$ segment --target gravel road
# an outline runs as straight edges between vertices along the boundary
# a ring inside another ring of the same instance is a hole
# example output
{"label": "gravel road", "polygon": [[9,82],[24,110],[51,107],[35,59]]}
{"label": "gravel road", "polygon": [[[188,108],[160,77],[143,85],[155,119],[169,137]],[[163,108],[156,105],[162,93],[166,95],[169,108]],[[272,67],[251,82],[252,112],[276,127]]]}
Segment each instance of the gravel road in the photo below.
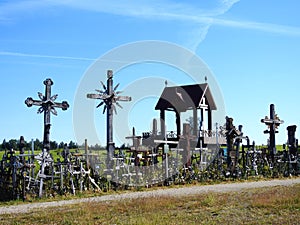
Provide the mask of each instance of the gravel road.
{"label": "gravel road", "polygon": [[237,183],[219,184],[213,185],[193,186],[187,187],[156,190],[141,192],[135,192],[119,194],[101,196],[97,197],[85,198],[71,200],[67,200],[51,202],[35,203],[31,203],[9,206],[0,207],[0,214],[26,213],[31,212],[35,210],[39,210],[43,208],[54,207],[58,207],[66,205],[82,203],[87,203],[106,201],[113,201],[125,199],[129,199],[144,198],[166,196],[177,196],[194,195],[212,192],[221,192],[240,191],[253,188],[259,188],[277,186],[287,186],[296,184],[300,184],[300,178],[293,179],[276,180],[264,181],[249,182]]}

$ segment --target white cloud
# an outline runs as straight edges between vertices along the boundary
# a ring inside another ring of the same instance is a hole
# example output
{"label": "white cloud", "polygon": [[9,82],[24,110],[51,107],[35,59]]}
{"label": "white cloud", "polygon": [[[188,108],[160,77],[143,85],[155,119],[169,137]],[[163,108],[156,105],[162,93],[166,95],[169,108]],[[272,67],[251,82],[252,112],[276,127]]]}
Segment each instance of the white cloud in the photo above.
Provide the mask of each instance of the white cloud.
{"label": "white cloud", "polygon": [[207,25],[216,25],[237,28],[259,30],[265,32],[278,33],[286,35],[300,35],[300,28],[269,23],[263,23],[251,21],[234,20],[220,19],[220,16],[224,14],[231,9],[234,5],[241,0],[214,0],[209,1],[210,5],[208,7],[202,3],[208,1],[186,1],[180,3],[168,0],[141,0],[137,3],[129,0],[117,0],[113,1],[99,0],[100,1],[92,0],[83,1],[79,0],[48,0],[53,4],[58,4],[79,9],[95,11],[132,17],[135,17],[154,20],[176,20],[184,22],[188,22],[197,24],[206,25],[203,33],[207,32]]}
{"label": "white cloud", "polygon": [[168,0],[141,0],[137,3],[129,0],[116,0],[112,1],[100,0],[85,0],[87,1],[75,0],[71,1],[65,0],[66,1],[58,0],[50,0],[51,3],[68,7],[105,13],[134,17],[149,19],[154,20],[179,20],[192,22],[198,21],[205,22],[205,23],[209,21],[209,17],[213,17],[221,15],[228,11],[238,0],[210,0],[210,6],[205,5],[204,1],[200,1],[196,2],[194,1],[176,2]]}
{"label": "white cloud", "polygon": [[16,52],[0,51],[0,55],[5,56],[25,57],[40,58],[56,59],[71,60],[89,61],[94,61],[97,59],[92,58],[78,57],[60,56],[47,55],[35,54],[31,54]]}
{"label": "white cloud", "polygon": [[186,22],[192,22],[196,24],[213,25],[218,25],[228,27],[259,30],[267,32],[272,32],[293,35],[299,35],[300,28],[296,27],[287,26],[268,23],[263,23],[250,21],[232,20],[220,19],[218,16],[222,15],[232,8],[234,4],[238,3],[241,0],[213,0],[209,1],[210,5],[208,7],[201,2],[208,2],[206,1],[194,1],[176,2],[169,0],[141,0],[137,3],[129,0],[116,0],[112,1],[102,0],[88,0],[84,1],[80,0],[27,0],[21,1],[8,1],[5,3],[0,4],[0,21],[10,21],[15,15],[27,13],[32,13],[36,10],[40,10],[44,8],[55,7],[62,7],[75,8],[83,10],[95,11],[105,13],[115,14],[125,16],[142,18],[154,20],[161,20],[165,19],[170,20],[176,20]]}
{"label": "white cloud", "polygon": [[214,25],[218,25],[228,27],[238,28],[247,29],[257,30],[270,33],[275,33],[292,36],[300,36],[300,28],[298,27],[294,27],[290,26],[273,24],[269,23],[261,23],[249,21],[237,21],[231,20],[217,19],[213,19],[213,23]]}
{"label": "white cloud", "polygon": [[[41,59],[45,58],[46,59],[63,60],[67,60],[82,61],[89,61],[93,62],[100,59],[96,58],[79,57],[65,56],[50,55],[34,54],[24,53],[18,52],[4,51],[0,51],[0,56],[8,56],[19,57],[36,58]],[[111,59],[101,59],[102,60],[100,61],[106,62],[125,63],[130,63],[130,61],[117,60]]]}
{"label": "white cloud", "polygon": [[204,40],[209,29],[213,25],[243,29],[249,29],[278,34],[300,36],[300,28],[296,27],[286,26],[268,23],[263,23],[247,21],[222,19],[220,18],[236,4],[240,0],[223,0],[197,1],[187,0],[183,2],[168,0],[139,0],[138,3],[128,0],[116,0],[112,1],[102,0],[46,0],[42,1],[38,0],[29,0],[27,1],[17,1],[0,4],[0,23],[11,19],[15,16],[22,15],[25,13],[33,13],[34,11],[46,9],[50,7],[64,7],[97,12],[102,13],[114,14],[129,17],[135,17],[140,19],[155,20],[167,20],[176,21],[189,24],[188,28],[183,33],[188,34],[185,43],[186,46],[195,51],[200,42]]}
{"label": "white cloud", "polygon": [[78,0],[51,0],[43,1],[32,0],[28,1],[19,1],[0,5],[0,16],[9,18],[15,15],[22,14],[28,12],[40,11],[46,8],[54,6],[72,8],[83,10],[94,11],[104,13],[114,14],[123,16],[140,18],[150,20],[166,20],[177,21],[183,23],[190,23],[189,28],[180,33],[184,33],[189,34],[183,44],[192,50],[196,50],[199,43],[204,40],[210,25],[212,24],[213,17],[221,15],[228,11],[237,0],[213,0],[208,3],[202,0],[197,2],[193,1],[177,2],[169,0],[141,0],[137,3],[129,0],[116,0],[112,1],[100,0],[88,0],[84,1]]}

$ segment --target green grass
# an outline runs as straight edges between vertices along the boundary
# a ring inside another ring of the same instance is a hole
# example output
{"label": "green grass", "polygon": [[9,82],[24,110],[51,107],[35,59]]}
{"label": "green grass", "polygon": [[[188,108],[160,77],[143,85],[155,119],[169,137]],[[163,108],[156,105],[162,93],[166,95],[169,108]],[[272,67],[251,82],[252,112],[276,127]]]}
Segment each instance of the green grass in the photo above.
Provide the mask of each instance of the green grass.
{"label": "green grass", "polygon": [[276,187],[256,189],[251,189],[240,192],[221,193],[211,193],[180,198],[172,197],[146,198],[140,199],[93,203],[88,203],[37,210],[32,212],[19,215],[1,215],[0,224],[147,224],[250,224],[296,224],[300,219],[300,185],[285,187]]}

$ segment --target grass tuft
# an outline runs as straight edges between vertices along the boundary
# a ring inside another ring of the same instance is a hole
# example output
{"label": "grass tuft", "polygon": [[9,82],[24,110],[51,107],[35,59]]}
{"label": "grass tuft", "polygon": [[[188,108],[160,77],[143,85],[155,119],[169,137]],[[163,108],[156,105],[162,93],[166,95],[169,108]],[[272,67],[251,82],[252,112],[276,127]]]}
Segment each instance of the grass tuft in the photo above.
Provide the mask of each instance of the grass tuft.
{"label": "grass tuft", "polygon": [[85,203],[59,207],[37,210],[33,212],[19,215],[1,215],[0,224],[147,224],[241,224],[296,224],[300,219],[300,184],[292,186],[282,187],[283,186],[266,188],[245,190],[241,192],[219,193],[211,193],[182,197],[156,197],[136,199],[130,199],[118,201],[90,203]]}

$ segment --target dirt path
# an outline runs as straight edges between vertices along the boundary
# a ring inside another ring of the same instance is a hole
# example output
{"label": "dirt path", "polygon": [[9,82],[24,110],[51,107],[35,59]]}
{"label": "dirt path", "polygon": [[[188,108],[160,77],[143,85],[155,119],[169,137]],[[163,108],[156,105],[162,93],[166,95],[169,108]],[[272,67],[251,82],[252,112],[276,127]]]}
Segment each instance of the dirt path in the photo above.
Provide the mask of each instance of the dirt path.
{"label": "dirt path", "polygon": [[165,196],[180,196],[201,194],[211,192],[221,192],[240,191],[253,188],[260,188],[278,186],[287,186],[296,184],[300,184],[300,178],[296,178],[294,179],[277,180],[263,181],[251,182],[237,183],[219,184],[213,185],[193,186],[189,187],[175,188],[156,190],[141,192],[135,192],[102,196],[97,197],[85,198],[70,200],[57,201],[53,202],[33,203],[24,204],[12,206],[8,206],[0,207],[0,214],[27,213],[35,210],[39,210],[43,208],[54,207],[58,207],[71,204],[85,203],[87,202],[91,203],[95,202],[108,201],[113,201],[125,199],[145,198]]}

